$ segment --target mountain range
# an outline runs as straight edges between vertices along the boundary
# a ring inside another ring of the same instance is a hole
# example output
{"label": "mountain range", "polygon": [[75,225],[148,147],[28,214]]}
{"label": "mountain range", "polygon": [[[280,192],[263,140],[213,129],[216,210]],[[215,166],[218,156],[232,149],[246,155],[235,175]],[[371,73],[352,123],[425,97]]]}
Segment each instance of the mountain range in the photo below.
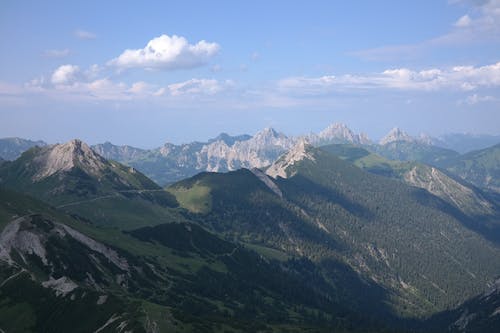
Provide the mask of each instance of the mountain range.
{"label": "mountain range", "polygon": [[[252,138],[223,136],[203,146],[214,144],[227,148],[213,155],[226,158],[233,147],[239,149],[238,159],[224,159],[224,167],[237,169],[226,173],[206,171],[174,183],[164,189],[135,168],[106,158],[80,140],[31,148],[15,160],[0,164],[0,252],[1,280],[0,326],[1,330],[48,331],[74,330],[73,323],[84,310],[88,319],[79,331],[189,332],[226,330],[240,332],[266,331],[357,332],[416,331],[497,331],[496,304],[500,301],[495,288],[500,266],[500,212],[498,196],[487,188],[481,189],[443,168],[419,162],[386,159],[359,142],[313,146],[311,136],[291,140],[269,128]],[[496,154],[495,146],[491,151],[469,154],[466,158],[495,171],[495,159],[483,157]],[[252,156],[262,167],[243,168],[235,163]],[[271,158],[255,157],[252,153],[264,147]],[[339,125],[343,140],[352,136]],[[132,160],[137,152],[129,146],[128,153]],[[287,150],[279,156],[278,150],[287,144]]]}
{"label": "mountain range", "polygon": [[[357,134],[343,124],[333,123],[320,132],[296,137],[289,137],[271,128],[264,129],[253,136],[247,135],[231,136],[225,133],[205,142],[194,142],[178,145],[167,143],[161,147],[153,149],[142,149],[126,145],[116,146],[109,142],[92,146],[92,149],[102,156],[136,168],[161,185],[169,184],[202,171],[222,172],[235,170],[241,167],[250,168],[261,168],[269,165],[296,143],[304,139],[314,146],[321,146],[331,144],[356,144],[387,158],[422,162],[442,167],[442,161],[460,157],[460,153],[469,152],[474,149],[484,149],[500,142],[500,138],[496,136],[464,134],[451,134],[436,139],[423,134],[418,137],[413,137],[399,128],[393,128],[377,145],[363,133]],[[30,147],[48,145],[42,141],[33,141],[16,138],[0,139],[0,159],[13,160]],[[475,184],[483,183],[488,182],[484,180],[474,180]]]}

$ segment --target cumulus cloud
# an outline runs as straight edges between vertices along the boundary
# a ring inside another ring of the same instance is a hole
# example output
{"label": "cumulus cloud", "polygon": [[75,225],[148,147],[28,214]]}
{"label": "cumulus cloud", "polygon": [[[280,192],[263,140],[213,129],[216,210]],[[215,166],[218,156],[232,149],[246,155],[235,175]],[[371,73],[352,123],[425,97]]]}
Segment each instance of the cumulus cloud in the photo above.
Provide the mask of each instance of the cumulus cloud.
{"label": "cumulus cloud", "polygon": [[78,78],[80,74],[80,69],[79,67],[75,65],[67,64],[68,65],[63,65],[57,68],[53,73],[51,77],[51,82],[56,85],[63,85],[70,84],[76,81],[77,81]]}
{"label": "cumulus cloud", "polygon": [[67,56],[70,54],[70,50],[68,49],[48,49],[50,50],[46,50],[43,52],[43,56],[53,58],[62,58]]}
{"label": "cumulus cloud", "polygon": [[126,101],[148,98],[154,98],[167,101],[172,98],[176,100],[191,99],[195,97],[215,95],[235,85],[231,80],[220,81],[213,79],[195,78],[180,82],[172,83],[166,86],[161,86],[143,81],[131,83],[118,82],[106,77],[96,77],[102,70],[96,65],[92,65],[86,70],[82,70],[77,66],[68,64],[58,67],[52,74],[48,82],[43,76],[33,79],[21,86],[12,85],[12,86],[0,85],[0,95],[20,95],[37,93],[53,98],[69,100]]}
{"label": "cumulus cloud", "polygon": [[88,40],[97,38],[97,36],[93,33],[85,30],[79,29],[75,31],[74,34],[77,38],[84,40]]}
{"label": "cumulus cloud", "polygon": [[229,81],[220,82],[212,79],[191,79],[183,82],[173,83],[165,87],[160,87],[143,81],[139,81],[131,84],[127,84],[122,82],[115,82],[107,78],[98,79],[86,82],[82,81],[69,85],[63,85],[55,86],[55,90],[47,91],[50,94],[62,93],[63,96],[83,99],[106,100],[132,100],[148,98],[188,98],[203,95],[214,95],[222,91],[233,83]]}
{"label": "cumulus cloud", "polygon": [[195,44],[190,44],[186,38],[177,35],[169,36],[164,34],[149,41],[145,47],[141,49],[127,49],[118,57],[108,62],[108,64],[122,69],[129,68],[154,68],[170,70],[197,67],[204,64],[219,51],[220,47],[217,43],[210,43],[202,40]]}
{"label": "cumulus cloud", "polygon": [[336,90],[357,89],[386,89],[432,91],[447,89],[466,91],[474,90],[480,88],[488,88],[500,86],[500,62],[494,64],[477,67],[471,66],[458,66],[448,69],[440,69],[436,68],[417,71],[406,68],[392,69],[388,69],[382,72],[366,75],[355,75],[349,74],[338,76],[330,75],[318,77],[294,77],[282,79],[278,83],[278,88],[283,91],[290,91],[302,94],[322,94],[331,92]]}

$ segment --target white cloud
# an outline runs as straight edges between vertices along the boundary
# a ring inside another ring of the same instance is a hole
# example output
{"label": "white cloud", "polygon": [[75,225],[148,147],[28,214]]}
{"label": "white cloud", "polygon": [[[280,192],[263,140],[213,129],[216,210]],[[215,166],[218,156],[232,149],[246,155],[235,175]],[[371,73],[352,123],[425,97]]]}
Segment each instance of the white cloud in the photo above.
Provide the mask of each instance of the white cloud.
{"label": "white cloud", "polygon": [[194,78],[186,81],[177,83],[171,84],[167,86],[167,90],[171,96],[189,95],[202,94],[209,95],[213,95],[218,93],[228,86],[233,84],[231,81],[220,82],[214,79],[198,79]]}
{"label": "white cloud", "polygon": [[219,51],[220,47],[217,43],[210,43],[202,40],[195,44],[190,44],[184,37],[173,35],[174,36],[162,35],[149,41],[145,47],[141,49],[127,49],[118,57],[108,62],[108,64],[121,68],[155,68],[171,70],[176,69],[197,67],[204,64]]}
{"label": "white cloud", "polygon": [[70,84],[76,81],[78,78],[80,74],[80,69],[78,66],[74,65],[66,64],[68,65],[63,65],[57,68],[53,73],[51,77],[51,82],[56,85],[61,85]]}
{"label": "white cloud", "polygon": [[470,17],[468,16],[470,15],[465,15],[461,17],[454,23],[454,26],[459,27],[466,27],[470,26],[471,22],[472,22]]}
{"label": "white cloud", "polygon": [[79,81],[69,85],[58,85],[50,87],[45,87],[41,92],[45,95],[52,98],[75,101],[85,100],[102,101],[121,101],[147,97],[148,93],[145,91],[138,91],[136,86],[134,90],[134,84],[130,85],[122,82],[115,82],[107,78],[102,78],[90,81]]}
{"label": "white cloud", "polygon": [[56,58],[62,58],[67,56],[71,53],[69,49],[48,49],[50,50],[46,50],[43,52],[43,56],[47,57]]}
{"label": "white cloud", "polygon": [[102,70],[96,65],[92,65],[86,70],[82,70],[77,66],[68,64],[58,67],[51,76],[49,83],[43,76],[34,79],[20,86],[0,83],[0,95],[25,96],[32,94],[37,94],[56,99],[79,101],[83,100],[106,101],[128,101],[149,98],[154,98],[159,101],[180,100],[188,99],[193,101],[202,96],[211,96],[219,93],[234,85],[232,80],[219,81],[214,79],[194,78],[186,81],[173,83],[163,87],[143,81],[139,81],[129,84],[122,82],[117,82],[107,77],[96,77]]}
{"label": "white cloud", "polygon": [[94,39],[98,37],[94,34],[94,33],[80,29],[79,29],[74,32],[74,34],[75,36],[80,39],[87,40]]}
{"label": "white cloud", "polygon": [[98,65],[97,64],[93,64],[85,71],[85,75],[89,80],[97,78],[100,73],[102,70],[102,68]]}
{"label": "white cloud", "polygon": [[500,86],[500,61],[499,63],[479,67],[469,66],[458,66],[448,69],[438,69],[436,68],[417,71],[406,68],[392,69],[388,69],[383,72],[365,75],[355,75],[349,74],[338,76],[330,75],[312,78],[304,77],[294,77],[282,79],[278,83],[279,90],[284,91],[293,92],[304,95],[311,95],[330,93],[328,92],[352,89],[387,89],[406,90],[435,91],[444,89],[448,89],[462,91],[468,91],[483,88],[488,88]]}
{"label": "white cloud", "polygon": [[492,102],[497,100],[495,97],[487,95],[481,96],[483,95],[474,94],[466,97],[465,101],[459,101],[459,104],[463,104],[464,102],[469,105],[474,105],[479,103],[488,102]]}
{"label": "white cloud", "polygon": [[45,87],[47,83],[45,78],[44,76],[40,76],[40,77],[35,78],[24,84],[24,88],[28,90],[34,91],[39,90],[39,91],[44,89],[42,88]]}
{"label": "white cloud", "polygon": [[85,83],[81,85],[80,90],[84,93],[87,91],[89,95],[97,99],[104,100],[114,100],[127,99],[126,93],[129,87],[124,83],[116,83],[106,78],[93,81],[89,83]]}
{"label": "white cloud", "polygon": [[139,81],[132,84],[132,85],[128,91],[133,94],[139,95],[144,93],[153,94],[154,92],[155,86],[150,84],[143,81]]}

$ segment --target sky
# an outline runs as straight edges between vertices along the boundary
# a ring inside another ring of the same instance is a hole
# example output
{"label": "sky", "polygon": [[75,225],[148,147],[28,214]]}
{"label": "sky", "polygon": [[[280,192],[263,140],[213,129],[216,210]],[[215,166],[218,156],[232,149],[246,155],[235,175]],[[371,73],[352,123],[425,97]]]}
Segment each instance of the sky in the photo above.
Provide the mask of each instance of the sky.
{"label": "sky", "polygon": [[500,0],[284,1],[44,1],[4,0],[0,4],[0,137],[20,137],[56,143],[78,138],[93,144],[107,141],[147,148],[157,147],[167,142],[205,141],[223,132],[231,134],[253,134],[265,127],[272,127],[289,135],[297,135],[320,131],[332,123],[342,122],[357,132],[363,132],[373,139],[379,139],[395,125],[414,135],[425,133],[435,136],[455,132],[500,134]]}

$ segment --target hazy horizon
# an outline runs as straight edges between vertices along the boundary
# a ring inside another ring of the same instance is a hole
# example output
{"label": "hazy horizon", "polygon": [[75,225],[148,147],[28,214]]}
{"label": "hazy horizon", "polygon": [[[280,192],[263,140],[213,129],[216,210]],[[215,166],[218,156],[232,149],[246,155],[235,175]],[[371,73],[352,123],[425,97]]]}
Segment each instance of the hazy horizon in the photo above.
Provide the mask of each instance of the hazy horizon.
{"label": "hazy horizon", "polygon": [[[74,139],[79,139],[91,145],[101,144],[109,142],[115,145],[125,145],[143,149],[152,149],[157,148],[167,143],[169,143],[177,145],[195,142],[207,142],[222,134],[226,134],[233,137],[246,135],[253,136],[267,128],[260,128],[257,132],[249,133],[234,133],[226,131],[220,132],[208,137],[204,138],[185,141],[180,141],[176,142],[167,140],[151,146],[143,146],[130,142],[114,142],[110,140],[98,141],[89,141],[79,137],[71,137],[65,140],[61,140],[51,141],[40,138],[13,136],[0,136],[0,139],[15,138],[19,138],[34,141],[43,141],[49,144],[64,143]],[[448,132],[441,135],[433,136],[430,137],[437,139],[442,138],[447,135],[451,135],[460,134],[478,136],[500,136],[500,134],[479,133],[463,132]],[[275,127],[269,127],[279,132],[284,134],[289,137],[296,137],[313,133],[318,133],[329,125],[334,124],[332,123],[317,131],[311,131],[293,134],[288,133]],[[413,137],[417,138],[421,135],[427,135],[428,133],[421,132],[413,133],[408,132],[403,128],[399,127],[399,128]],[[372,137],[368,135],[368,138],[377,144],[392,128],[381,136],[377,137]],[[363,131],[356,131],[347,124],[344,124],[356,134],[367,133]]]}

